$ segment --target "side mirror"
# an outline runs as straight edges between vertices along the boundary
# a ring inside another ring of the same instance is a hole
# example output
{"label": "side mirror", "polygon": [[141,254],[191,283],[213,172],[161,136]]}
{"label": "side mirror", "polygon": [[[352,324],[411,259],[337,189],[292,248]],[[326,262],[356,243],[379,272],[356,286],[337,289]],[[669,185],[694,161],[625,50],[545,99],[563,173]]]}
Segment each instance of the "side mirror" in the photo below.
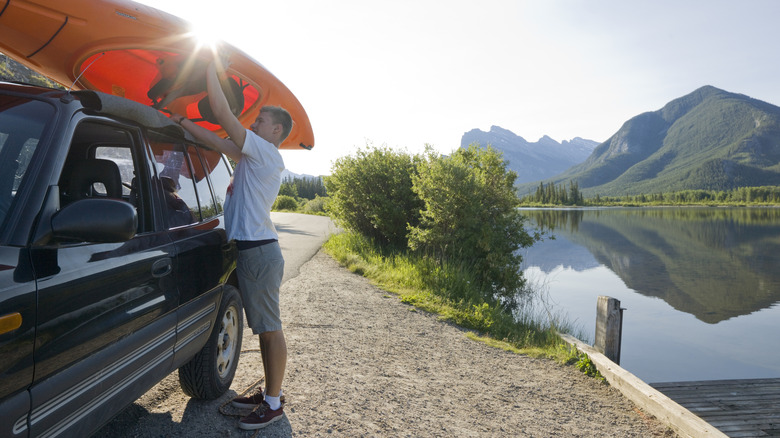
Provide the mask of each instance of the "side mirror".
{"label": "side mirror", "polygon": [[135,208],[127,202],[111,199],[96,199],[92,198],[79,200],[69,204],[53,215],[51,221],[53,236],[58,239],[105,243],[124,242],[133,238],[137,229],[137,214]]}

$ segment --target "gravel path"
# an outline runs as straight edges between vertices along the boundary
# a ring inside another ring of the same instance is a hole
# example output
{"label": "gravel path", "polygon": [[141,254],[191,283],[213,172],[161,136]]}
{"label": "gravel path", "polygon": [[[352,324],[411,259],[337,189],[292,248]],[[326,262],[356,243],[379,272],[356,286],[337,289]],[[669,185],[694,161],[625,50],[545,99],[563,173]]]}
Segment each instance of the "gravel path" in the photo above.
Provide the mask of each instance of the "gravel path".
{"label": "gravel path", "polygon": [[[575,369],[544,359],[535,359],[493,348],[465,338],[465,331],[400,302],[397,297],[380,290],[361,277],[344,269],[321,251],[302,267],[301,274],[282,286],[282,309],[289,351],[288,368],[284,386],[287,401],[285,417],[255,436],[280,437],[380,436],[425,437],[662,437],[675,436],[660,422],[641,413],[615,389],[586,376]],[[232,390],[219,400],[208,402],[190,400],[179,391],[176,373],[161,382],[100,431],[96,436],[125,437],[202,437],[223,436],[252,437],[255,433],[238,430],[233,410],[224,403],[253,385],[262,374],[256,336],[245,332],[243,352]]]}

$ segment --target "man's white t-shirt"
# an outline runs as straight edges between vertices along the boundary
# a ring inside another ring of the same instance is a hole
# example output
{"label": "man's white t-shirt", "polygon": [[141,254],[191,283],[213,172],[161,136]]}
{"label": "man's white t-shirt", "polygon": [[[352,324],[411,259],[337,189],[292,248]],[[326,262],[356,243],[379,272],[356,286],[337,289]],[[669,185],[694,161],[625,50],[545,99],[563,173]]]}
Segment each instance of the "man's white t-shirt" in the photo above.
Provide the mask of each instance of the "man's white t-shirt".
{"label": "man's white t-shirt", "polygon": [[224,215],[229,239],[253,241],[279,238],[270,217],[271,208],[278,194],[281,183],[281,173],[285,167],[282,157],[276,146],[260,137],[252,131],[247,130],[241,158],[234,171],[233,180],[228,188],[224,205]]}

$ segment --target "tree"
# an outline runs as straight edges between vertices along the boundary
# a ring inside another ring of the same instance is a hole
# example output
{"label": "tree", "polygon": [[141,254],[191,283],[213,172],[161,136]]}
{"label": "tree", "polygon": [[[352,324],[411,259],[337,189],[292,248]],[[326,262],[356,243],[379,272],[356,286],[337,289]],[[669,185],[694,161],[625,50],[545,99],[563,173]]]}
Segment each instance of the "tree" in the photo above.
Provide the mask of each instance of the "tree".
{"label": "tree", "polygon": [[323,197],[328,195],[321,177],[297,177],[293,178],[288,176],[288,177],[284,179],[280,187],[279,195],[283,195],[311,200],[315,199],[318,196]]}
{"label": "tree", "polygon": [[377,148],[368,146],[364,149],[358,150],[355,156],[340,157],[334,164],[331,176],[325,178],[325,186],[331,199],[328,208],[329,213],[344,227],[358,232],[379,242],[406,249],[408,227],[418,225],[422,203],[419,198],[412,190],[412,176],[416,173],[421,157],[402,152],[393,151],[386,147]]}
{"label": "tree", "polygon": [[563,182],[557,189],[552,181],[548,185],[541,182],[535,193],[524,197],[520,200],[521,204],[530,202],[544,204],[571,205],[584,205],[584,198],[576,181],[570,181],[568,190]]}
{"label": "tree", "polygon": [[298,197],[298,191],[296,186],[291,178],[286,178],[282,183],[280,187],[278,195],[281,196],[286,196],[294,198]]}
{"label": "tree", "polygon": [[522,258],[517,249],[529,247],[535,240],[523,227],[525,219],[516,207],[520,203],[513,185],[517,176],[514,171],[508,171],[500,153],[490,147],[483,149],[476,145],[471,145],[466,149],[459,149],[448,157],[443,157],[428,149],[426,164],[418,167],[418,173],[413,176],[413,188],[424,204],[419,224],[410,227],[409,244],[411,248],[434,256],[441,263],[453,262],[471,266],[477,275],[483,290],[489,290],[495,296],[512,297],[524,284],[520,265]]}

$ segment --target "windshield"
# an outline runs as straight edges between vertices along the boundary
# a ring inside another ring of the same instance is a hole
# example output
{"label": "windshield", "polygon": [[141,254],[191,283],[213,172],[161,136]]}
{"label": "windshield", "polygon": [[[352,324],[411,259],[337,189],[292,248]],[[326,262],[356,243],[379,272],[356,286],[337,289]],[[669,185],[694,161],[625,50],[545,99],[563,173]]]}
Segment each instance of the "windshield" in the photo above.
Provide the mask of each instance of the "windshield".
{"label": "windshield", "polygon": [[24,184],[26,172],[44,129],[45,125],[54,113],[54,108],[47,103],[18,96],[0,95],[0,224],[4,224],[17,193]]}

